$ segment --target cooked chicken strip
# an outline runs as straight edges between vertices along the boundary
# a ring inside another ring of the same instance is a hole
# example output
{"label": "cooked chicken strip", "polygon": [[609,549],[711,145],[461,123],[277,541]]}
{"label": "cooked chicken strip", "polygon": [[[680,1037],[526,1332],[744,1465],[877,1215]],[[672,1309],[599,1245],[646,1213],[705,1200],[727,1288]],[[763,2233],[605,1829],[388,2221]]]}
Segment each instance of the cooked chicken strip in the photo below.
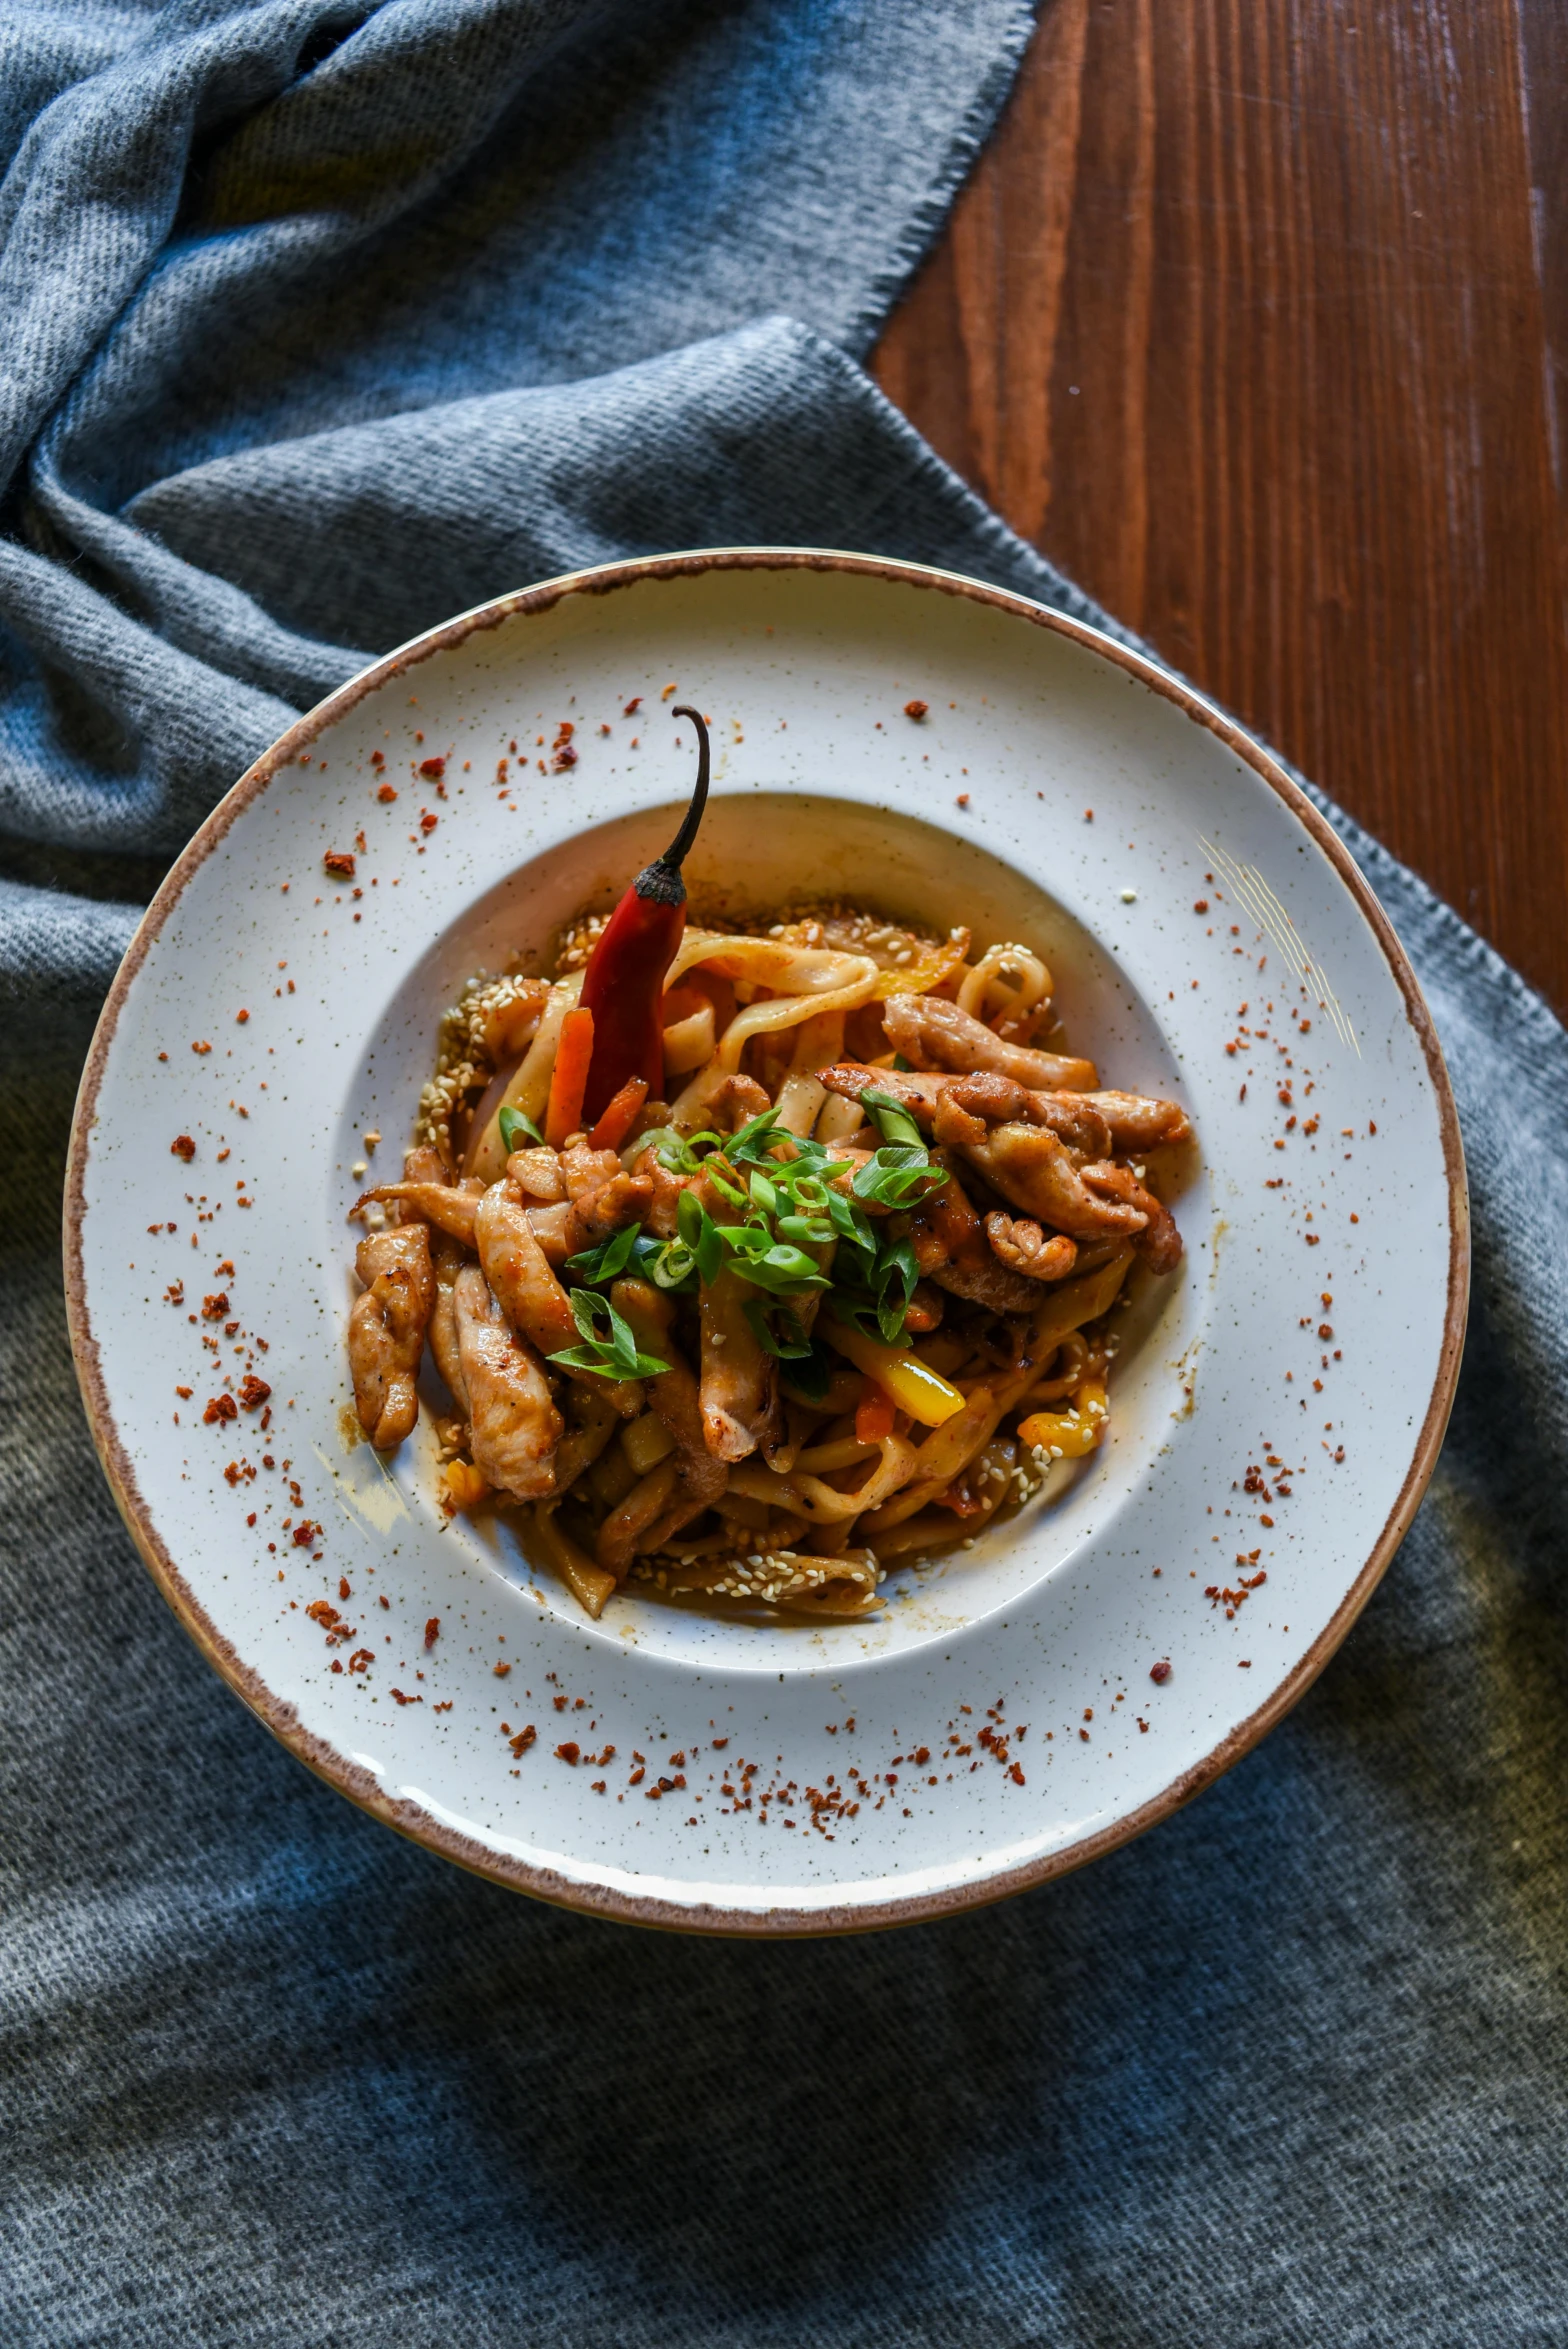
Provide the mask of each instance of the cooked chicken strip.
{"label": "cooked chicken strip", "polygon": [[772,1106],[766,1091],[754,1079],[727,1071],[717,1055],[695,1074],[671,1106],[669,1123],[679,1131],[689,1133],[705,1129],[728,1133],[735,1132],[752,1117]]}
{"label": "cooked chicken strip", "polygon": [[744,1314],[744,1303],[758,1295],[726,1265],[711,1286],[703,1284],[700,1290],[701,1350],[700,1404],[707,1450],[729,1463],[745,1459],[760,1447],[768,1455],[783,1441],[784,1423],[777,1362],[759,1343]]}
{"label": "cooked chicken strip", "polygon": [[1016,1220],[996,1211],[986,1217],[986,1232],[994,1253],[1003,1265],[1033,1281],[1055,1281],[1065,1277],[1074,1271],[1079,1251],[1076,1242],[1060,1233],[1047,1238],[1037,1222],[1021,1218]]}
{"label": "cooked chicken strip", "polygon": [[[759,1294],[725,1263],[712,1284],[702,1283],[699,1293],[701,1341],[700,1403],[706,1448],[715,1457],[735,1464],[762,1447],[768,1456],[784,1441],[784,1421],[777,1362],[760,1345],[745,1315],[744,1305]],[[738,1212],[703,1174],[692,1187],[717,1226],[737,1223]]]}
{"label": "cooked chicken strip", "polygon": [[961,1072],[988,1071],[1010,1077],[1033,1091],[1082,1091],[1098,1085],[1098,1073],[1091,1062],[1006,1042],[980,1021],[942,997],[895,995],[884,1006],[885,1029],[891,1045],[911,1060]]}
{"label": "cooked chicken strip", "polygon": [[435,1232],[430,1243],[435,1292],[428,1330],[429,1349],[438,1371],[465,1417],[469,1408],[463,1382],[453,1292],[458,1277],[469,1258],[461,1244],[445,1232]]}
{"label": "cooked chicken strip", "polygon": [[1088,1097],[1072,1092],[1031,1091],[1010,1078],[989,1071],[949,1078],[942,1097],[944,1105],[982,1118],[987,1124],[1022,1122],[1050,1129],[1072,1150],[1097,1159],[1110,1154],[1110,1130],[1103,1116],[1088,1103]]}
{"label": "cooked chicken strip", "polygon": [[404,1155],[403,1180],[407,1182],[433,1182],[445,1186],[450,1182],[447,1170],[438,1150],[428,1145],[416,1145],[408,1148]]}
{"label": "cooked chicken strip", "polygon": [[1111,1128],[1088,1096],[1067,1092],[1032,1091],[1014,1079],[991,1072],[906,1072],[842,1062],[819,1072],[820,1083],[843,1097],[858,1100],[866,1086],[874,1086],[903,1103],[926,1131],[931,1129],[939,1102],[954,1105],[987,1123],[1022,1121],[1049,1127],[1072,1147],[1096,1158],[1107,1156],[1112,1148]]}
{"label": "cooked chicken strip", "polygon": [[1147,1225],[1135,1244],[1141,1257],[1156,1274],[1164,1275],[1174,1270],[1183,1253],[1182,1237],[1168,1210],[1138,1180],[1131,1169],[1121,1165],[1103,1164],[1083,1168],[1082,1179],[1088,1189],[1124,1203],[1127,1209],[1145,1216]]}
{"label": "cooked chicken strip", "polygon": [[996,1314],[1017,1314],[1029,1310],[1038,1300],[1038,1292],[1023,1275],[989,1253],[986,1261],[978,1265],[950,1264],[934,1272],[931,1277],[938,1286],[952,1294]]}
{"label": "cooked chicken strip", "polygon": [[565,1196],[574,1203],[623,1173],[619,1153],[609,1150],[592,1150],[584,1142],[561,1153],[559,1161]]}
{"label": "cooked chicken strip", "polygon": [[576,1346],[579,1336],[564,1290],[547,1261],[516,1186],[505,1180],[490,1187],[477,1205],[475,1239],[484,1275],[509,1322],[545,1355]]}
{"label": "cooked chicken strip", "polygon": [[563,1421],[552,1400],[546,1372],[533,1345],[513,1330],[479,1268],[469,1265],[458,1275],[453,1298],[475,1466],[492,1486],[521,1500],[539,1500],[554,1494],[556,1452],[563,1433]]}
{"label": "cooked chicken strip", "polygon": [[529,1205],[526,1210],[529,1221],[549,1265],[554,1269],[563,1266],[567,1257],[572,1251],[568,1243],[568,1222],[574,1210],[564,1199],[549,1205]]}
{"label": "cooked chicken strip", "polygon": [[998,1193],[1033,1219],[1075,1238],[1130,1237],[1146,1229],[1147,1215],[1140,1209],[1104,1198],[1087,1188],[1066,1147],[1051,1129],[1011,1123],[987,1129],[960,1110],[941,1105],[935,1124],[937,1135],[974,1164]]}
{"label": "cooked chicken strip", "polygon": [[676,1237],[678,1206],[681,1193],[687,1186],[687,1179],[664,1167],[659,1160],[656,1151],[650,1147],[642,1151],[635,1161],[633,1171],[637,1179],[649,1181],[650,1201],[646,1219],[648,1229],[657,1237],[668,1240]]}
{"label": "cooked chicken strip", "polygon": [[630,1175],[618,1170],[613,1177],[574,1198],[566,1213],[563,1235],[568,1256],[593,1247],[628,1225],[646,1221],[653,1201],[654,1185],[648,1178]]}
{"label": "cooked chicken strip", "polygon": [[[580,1344],[579,1334],[566,1294],[547,1257],[532,1218],[562,1212],[557,1208],[528,1210],[514,1186],[503,1180],[486,1190],[476,1217],[476,1240],[482,1268],[509,1321],[547,1357]],[[576,1381],[590,1381],[611,1399],[622,1418],[634,1416],[642,1407],[641,1389],[636,1381],[609,1382],[593,1370],[567,1369],[564,1375]]]}
{"label": "cooked chicken strip", "polygon": [[999,1260],[990,1246],[986,1229],[949,1162],[947,1182],[913,1210],[908,1217],[908,1233],[921,1273],[943,1290],[997,1313],[1033,1312],[1038,1305],[1038,1294],[1020,1274]]}
{"label": "cooked chicken strip", "polygon": [[362,1429],[379,1451],[393,1449],[409,1435],[417,1418],[416,1376],[435,1297],[428,1227],[418,1224],[365,1236],[356,1251],[356,1269],[365,1289],[350,1311],[348,1349],[357,1412]]}
{"label": "cooked chicken strip", "polygon": [[460,1187],[429,1181],[404,1182],[376,1187],[361,1196],[352,1212],[357,1213],[371,1202],[400,1204],[470,1247],[474,1246],[474,1219],[479,1193],[466,1185]]}
{"label": "cooked chicken strip", "polygon": [[1112,1090],[1099,1090],[1082,1096],[1106,1121],[1116,1151],[1151,1148],[1160,1143],[1174,1143],[1190,1138],[1191,1128],[1186,1113],[1175,1102]]}
{"label": "cooked chicken strip", "polygon": [[[466,1411],[452,1298],[454,1282],[469,1256],[464,1244],[439,1226],[431,1226],[430,1253],[436,1288],[427,1333],[430,1351],[438,1371],[462,1412]],[[453,1189],[475,1202],[484,1187],[476,1178],[465,1178],[461,1185],[452,1186],[438,1151],[428,1146],[416,1146],[405,1152],[404,1177],[405,1184],[432,1184],[444,1190]],[[393,1208],[403,1226],[425,1219],[412,1200],[405,1198]],[[459,1217],[468,1211],[457,1209]]]}
{"label": "cooked chicken strip", "polygon": [[531,1146],[511,1152],[506,1163],[505,1176],[517,1184],[530,1200],[546,1203],[562,1202],[567,1196],[566,1182],[558,1153],[544,1146]]}

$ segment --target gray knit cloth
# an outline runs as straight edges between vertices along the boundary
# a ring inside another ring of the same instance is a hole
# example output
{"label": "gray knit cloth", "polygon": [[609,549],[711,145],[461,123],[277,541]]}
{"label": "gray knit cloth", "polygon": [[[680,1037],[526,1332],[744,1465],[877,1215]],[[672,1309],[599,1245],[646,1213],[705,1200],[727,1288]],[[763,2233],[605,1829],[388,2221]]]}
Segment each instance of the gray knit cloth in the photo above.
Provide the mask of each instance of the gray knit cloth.
{"label": "gray knit cloth", "polygon": [[723,541],[827,542],[948,564],[1093,617],[1077,593],[977,503],[885,403],[857,365],[998,107],[1030,22],[1023,0],[173,0],[0,9],[0,844],[5,1136],[3,1446],[0,2340],[8,2344],[624,2345],[1433,2344],[1568,2342],[1564,2169],[1565,1387],[1568,1041],[1538,1000],[1422,885],[1336,816],[1412,953],[1444,1039],[1465,1126],[1477,1231],[1471,1344],[1451,1433],[1420,1520],[1347,1648],[1273,1738],[1191,1809],[1095,1868],[994,1911],[877,1940],[763,1947],[654,1937],[532,1906],[397,1841],[304,1773],[205,1670],[138,1566],[91,1456],[66,1349],[58,1272],[59,1171],[80,1054],[137,906],[201,815],[291,715],[389,643],[496,592],[605,556]]}

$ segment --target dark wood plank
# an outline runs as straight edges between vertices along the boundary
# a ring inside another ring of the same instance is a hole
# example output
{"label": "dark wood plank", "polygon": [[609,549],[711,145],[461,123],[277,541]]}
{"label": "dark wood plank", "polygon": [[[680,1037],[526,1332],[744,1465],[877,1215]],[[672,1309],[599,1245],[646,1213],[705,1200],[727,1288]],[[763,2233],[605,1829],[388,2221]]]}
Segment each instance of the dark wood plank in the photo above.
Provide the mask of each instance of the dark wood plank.
{"label": "dark wood plank", "polygon": [[1313,776],[1458,906],[1557,1006],[1568,1010],[1568,727],[1564,465],[1568,455],[1568,19],[1560,0],[1051,0],[1000,130],[872,363],[888,394],[1012,524]]}

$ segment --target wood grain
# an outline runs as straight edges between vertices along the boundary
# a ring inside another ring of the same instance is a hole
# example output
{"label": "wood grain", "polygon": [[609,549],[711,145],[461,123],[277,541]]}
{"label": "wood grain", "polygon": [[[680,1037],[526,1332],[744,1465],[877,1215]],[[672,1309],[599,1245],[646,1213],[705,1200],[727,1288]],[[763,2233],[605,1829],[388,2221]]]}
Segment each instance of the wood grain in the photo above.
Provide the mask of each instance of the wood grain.
{"label": "wood grain", "polygon": [[1013,526],[1318,781],[1454,903],[1556,1006],[1568,1012],[1568,17],[1560,0],[1049,0],[1004,121],[871,363],[889,396]]}

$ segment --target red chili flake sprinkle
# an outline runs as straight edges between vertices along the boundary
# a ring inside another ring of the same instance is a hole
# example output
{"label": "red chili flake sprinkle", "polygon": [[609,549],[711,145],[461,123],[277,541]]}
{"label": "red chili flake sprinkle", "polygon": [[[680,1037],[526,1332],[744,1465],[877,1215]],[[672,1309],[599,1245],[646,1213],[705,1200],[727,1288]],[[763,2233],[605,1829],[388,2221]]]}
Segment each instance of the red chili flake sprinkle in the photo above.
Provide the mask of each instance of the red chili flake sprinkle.
{"label": "red chili flake sprinkle", "polygon": [[912,721],[918,723],[924,720],[928,714],[928,703],[919,699],[912,699],[904,705],[904,714]]}
{"label": "red chili flake sprinkle", "polygon": [[230,1302],[227,1292],[220,1292],[204,1295],[202,1310],[202,1318],[210,1321],[224,1318],[230,1312]]}
{"label": "red chili flake sprinkle", "polygon": [[272,1390],[269,1384],[251,1373],[247,1373],[239,1389],[239,1400],[247,1410],[258,1409],[270,1396]]}
{"label": "red chili flake sprinkle", "polygon": [[1206,914],[1210,908],[1207,899],[1200,898],[1194,902],[1193,911],[1200,915]]}
{"label": "red chili flake sprinkle", "polygon": [[338,1594],[340,1599],[345,1600],[352,1596],[351,1586],[346,1576],[340,1576]]}
{"label": "red chili flake sprinkle", "polygon": [[418,771],[421,777],[431,780],[440,780],[444,775],[446,760],[441,756],[434,756],[425,759],[419,763]]}
{"label": "red chili flake sprinkle", "polygon": [[193,1137],[182,1134],[175,1137],[170,1147],[171,1153],[188,1163],[194,1159],[196,1147]]}
{"label": "red chili flake sprinkle", "polygon": [[198,1056],[206,1056],[212,1051],[211,1041],[202,1040],[192,1041],[191,1051]]}
{"label": "red chili flake sprinkle", "polygon": [[231,1395],[221,1394],[208,1400],[202,1416],[205,1424],[213,1424],[236,1419],[238,1415],[237,1405]]}
{"label": "red chili flake sprinkle", "polygon": [[379,748],[372,751],[370,755],[370,763],[374,766],[381,766],[385,764],[385,754]]}
{"label": "red chili flake sprinkle", "polygon": [[292,1538],[295,1546],[309,1548],[319,1537],[321,1528],[308,1519],[302,1519],[294,1528]]}
{"label": "red chili flake sprinkle", "polygon": [[375,1660],[374,1653],[370,1648],[362,1648],[353,1652],[348,1660],[348,1671],[364,1673]]}
{"label": "red chili flake sprinkle", "polygon": [[389,804],[395,802],[399,795],[390,782],[382,782],[376,795],[379,802]]}
{"label": "red chili flake sprinkle", "polygon": [[419,821],[421,830],[428,834],[438,826],[439,818],[434,814],[427,810],[422,812]]}
{"label": "red chili flake sprinkle", "polygon": [[347,852],[330,850],[324,853],[323,861],[324,869],[330,874],[350,880],[355,878],[356,864],[354,855]]}
{"label": "red chili flake sprinkle", "polygon": [[629,718],[634,715],[640,707],[642,696],[634,696],[624,707],[622,715]]}
{"label": "red chili flake sprinkle", "polygon": [[1021,1786],[1025,1784],[1025,1775],[1018,1763],[1014,1760],[1009,1769],[1008,1774],[1012,1781]]}
{"label": "red chili flake sprinkle", "polygon": [[713,1750],[723,1750],[729,1742],[727,1735],[722,1737],[714,1737],[710,1742]]}
{"label": "red chili flake sprinkle", "polygon": [[537,1741],[537,1729],[532,1725],[527,1725],[510,1739],[510,1748],[514,1758],[519,1758]]}
{"label": "red chili flake sprinkle", "polygon": [[427,1620],[424,1632],[424,1645],[427,1651],[432,1649],[439,1635],[440,1629],[440,1617],[433,1616]]}
{"label": "red chili flake sprinkle", "polygon": [[567,771],[578,763],[578,752],[568,743],[560,743],[553,747],[552,770],[558,773]]}
{"label": "red chili flake sprinkle", "polygon": [[494,1676],[503,1678],[508,1676],[512,1668],[510,1662],[502,1661],[496,1663],[493,1668]]}
{"label": "red chili flake sprinkle", "polygon": [[394,1700],[401,1706],[425,1702],[424,1696],[417,1694],[409,1695],[394,1687],[390,1692]]}
{"label": "red chili flake sprinkle", "polygon": [[247,1008],[241,1008],[236,1015],[236,1024],[246,1024],[251,1016]]}
{"label": "red chili flake sprinkle", "polygon": [[1086,1742],[1090,1742],[1089,1733],[1086,1729],[1080,1728],[1078,1732],[1081,1741]]}
{"label": "red chili flake sprinkle", "polygon": [[641,1783],[646,1772],[642,1766],[638,1766],[629,1774],[628,1785],[635,1786]]}
{"label": "red chili flake sprinkle", "polygon": [[1325,1341],[1331,1340],[1334,1334],[1332,1325],[1325,1321],[1319,1325],[1317,1334],[1320,1340]]}
{"label": "red chili flake sprinkle", "polygon": [[1172,1669],[1169,1659],[1161,1659],[1152,1666],[1150,1672],[1150,1679],[1157,1684],[1162,1684],[1170,1678]]}
{"label": "red chili flake sprinkle", "polygon": [[556,1757],[575,1767],[580,1756],[580,1748],[577,1742],[568,1740],[560,1744],[554,1749]]}

